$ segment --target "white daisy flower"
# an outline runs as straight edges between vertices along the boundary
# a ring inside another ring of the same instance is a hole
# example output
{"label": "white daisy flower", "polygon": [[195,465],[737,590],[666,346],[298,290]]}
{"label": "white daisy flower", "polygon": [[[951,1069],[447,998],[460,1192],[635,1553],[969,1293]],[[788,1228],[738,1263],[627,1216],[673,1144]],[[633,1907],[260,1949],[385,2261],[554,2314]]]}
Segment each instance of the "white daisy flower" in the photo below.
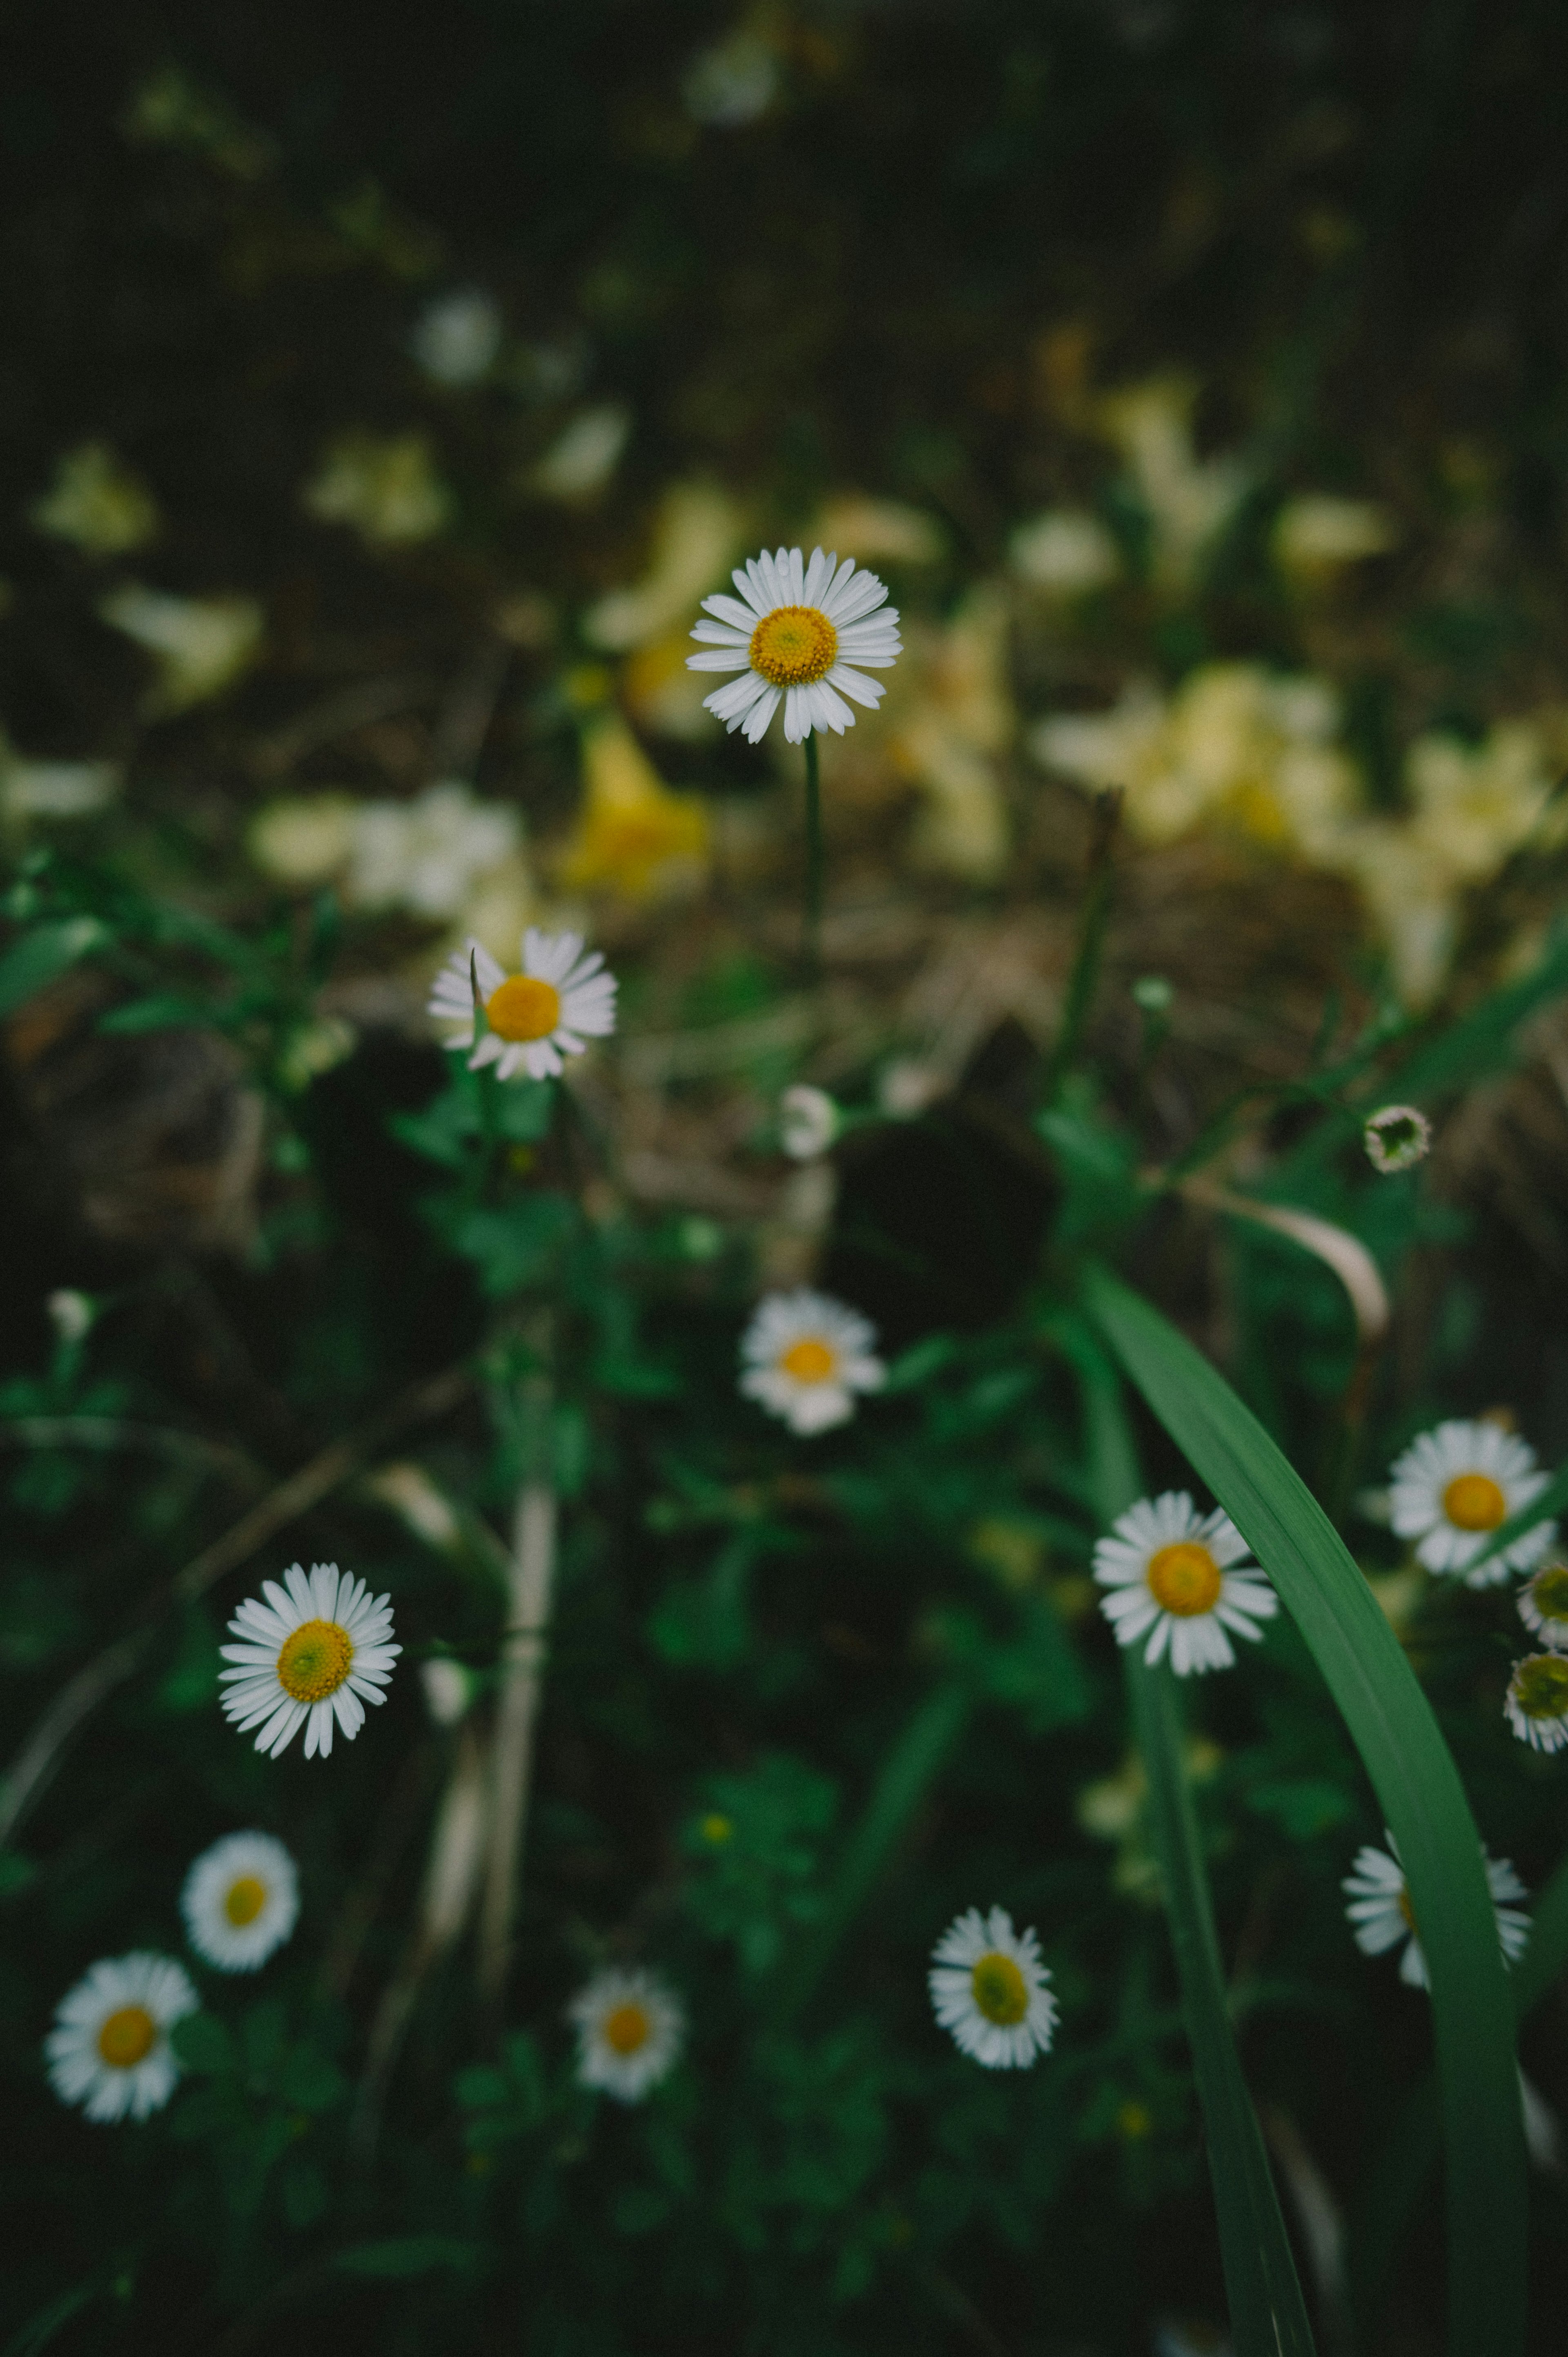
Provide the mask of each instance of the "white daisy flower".
{"label": "white daisy flower", "polygon": [[854,1394],[878,1391],[886,1382],[886,1367],[874,1354],[877,1333],[870,1321],[841,1302],[804,1286],[787,1293],[768,1295],[757,1307],[743,1338],[740,1390],[801,1435],[817,1434],[849,1420],[854,1412]]}
{"label": "white daisy flower", "polygon": [[796,1084],[784,1091],[779,1102],[779,1141],[785,1154],[792,1159],[809,1162],[830,1149],[839,1134],[842,1117],[837,1103],[826,1092],[808,1084]]}
{"label": "white daisy flower", "polygon": [[252,1831],[227,1835],[201,1854],[189,1868],[180,1898],[189,1943],[205,1962],[222,1972],[255,1971],[291,1936],[298,1915],[297,1874],[293,1857],[282,1843],[263,1833]]}
{"label": "white daisy flower", "polygon": [[600,2089],[623,2104],[638,2103],[672,2070],[683,2042],[685,2025],[683,2008],[669,1986],[648,1970],[610,1967],[597,1973],[572,2001],[567,2013],[578,2034],[577,2078],[583,2085]]}
{"label": "white daisy flower", "polygon": [[[477,942],[470,938],[464,951],[453,954],[435,980],[427,1011],[434,1019],[460,1025],[444,1043],[449,1050],[472,1048],[470,1070],[493,1064],[503,1082],[521,1071],[537,1081],[560,1075],[565,1056],[584,1053],[586,1037],[608,1036],[615,1029],[617,982],[596,952],[583,956],[583,938],[573,931],[553,936],[529,926],[521,940],[521,972],[511,975]],[[488,1026],[484,1037],[474,1046],[473,974],[477,976]]]}
{"label": "white daisy flower", "polygon": [[1550,1754],[1568,1746],[1568,1657],[1555,1651],[1530,1655],[1515,1664],[1505,1698],[1505,1714],[1515,1735],[1532,1748]]}
{"label": "white daisy flower", "polygon": [[1421,1161],[1430,1150],[1432,1136],[1430,1122],[1417,1108],[1392,1103],[1372,1114],[1363,1127],[1363,1146],[1370,1162],[1379,1172],[1388,1176],[1404,1170]]}
{"label": "white daisy flower", "polygon": [[[1342,1879],[1349,1902],[1346,1910],[1358,1945],[1368,1955],[1379,1955],[1403,1941],[1407,1943],[1401,1964],[1401,1979],[1412,1987],[1429,1987],[1428,1971],[1397,1845],[1385,1828],[1386,1852],[1368,1844],[1357,1854],[1352,1873]],[[1510,1861],[1487,1857],[1484,1861],[1504,1957],[1510,1964],[1522,1953],[1530,1938],[1530,1920],[1520,1905],[1529,1896]]]}
{"label": "white daisy flower", "polygon": [[1031,1927],[1017,1934],[1008,1911],[994,1906],[986,1916],[972,1907],[950,1925],[935,1947],[928,1983],[939,2024],[950,2032],[961,2050],[988,2068],[1027,2068],[1051,2046],[1058,2008],[1047,1985],[1051,1975],[1041,1961],[1037,1935]]}
{"label": "white daisy flower", "polygon": [[[1398,1536],[1417,1541],[1415,1555],[1427,1570],[1440,1574],[1462,1574],[1493,1531],[1531,1501],[1548,1483],[1529,1444],[1489,1421],[1453,1419],[1421,1436],[1396,1459],[1390,1471],[1391,1523]],[[1544,1520],[1479,1566],[1466,1583],[1479,1587],[1506,1582],[1510,1572],[1532,1569],[1556,1540],[1556,1524]]]}
{"label": "white daisy flower", "polygon": [[1144,1660],[1152,1666],[1168,1652],[1172,1670],[1179,1676],[1232,1666],[1235,1658],[1226,1630],[1255,1641],[1262,1636],[1256,1623],[1274,1616],[1279,1601],[1262,1572],[1248,1560],[1248,1544],[1220,1509],[1200,1517],[1187,1492],[1166,1492],[1153,1501],[1141,1500],[1123,1513],[1094,1548],[1094,1578],[1111,1591],[1100,1602],[1122,1647],[1134,1644],[1151,1631]]}
{"label": "white daisy flower", "polygon": [[308,1578],[297,1562],[285,1574],[285,1585],[263,1582],[265,1604],[251,1598],[241,1606],[229,1629],[242,1642],[220,1648],[224,1658],[238,1665],[220,1673],[224,1713],[242,1730],[261,1723],[254,1748],[277,1757],[304,1725],[306,1759],[331,1752],[335,1718],[346,1739],[352,1739],[365,1721],[364,1703],[380,1704],[401,1646],[389,1641],[393,1622],[386,1594],[372,1599],[364,1582],[331,1565],[314,1565]]}
{"label": "white daisy flower", "polygon": [[101,2122],[144,2118],[167,2103],[181,2073],[166,2034],[176,2022],[199,2008],[198,1995],[179,1963],[150,1952],[135,1952],[119,1958],[98,1961],[61,2001],[44,2047],[51,2086],[63,2103],[81,2105],[90,2120]]}
{"label": "white daisy flower", "polygon": [[1553,1559],[1538,1568],[1519,1594],[1517,1600],[1521,1619],[1549,1649],[1568,1652],[1568,1565]]}
{"label": "white daisy flower", "polygon": [[743,674],[704,698],[704,708],[757,744],[783,700],[785,738],[795,744],[825,726],[840,734],[855,719],[843,696],[865,707],[875,708],[886,690],[857,668],[890,669],[901,650],[896,609],[883,608],[888,592],[878,578],[818,548],[805,565],[800,548],[763,553],[732,576],[739,599],[720,594],[701,601],[713,620],[699,623],[690,634],[711,649],[688,658],[688,668]]}

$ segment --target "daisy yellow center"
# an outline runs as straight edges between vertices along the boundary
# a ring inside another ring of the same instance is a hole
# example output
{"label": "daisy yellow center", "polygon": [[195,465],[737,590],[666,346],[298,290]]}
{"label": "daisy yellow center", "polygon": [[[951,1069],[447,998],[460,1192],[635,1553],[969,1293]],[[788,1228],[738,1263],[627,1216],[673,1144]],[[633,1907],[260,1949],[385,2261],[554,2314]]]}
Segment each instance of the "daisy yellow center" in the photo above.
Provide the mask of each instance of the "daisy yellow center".
{"label": "daisy yellow center", "polygon": [[1471,1472],[1457,1476],[1446,1485],[1443,1494],[1443,1511],[1452,1525],[1467,1532],[1487,1532],[1498,1528],[1507,1517],[1507,1502],[1503,1491],[1494,1480],[1485,1474]]}
{"label": "daisy yellow center", "polygon": [[628,2000],[614,2007],[604,2019],[603,2035],[606,2041],[617,2054],[628,2057],[641,2049],[650,2036],[651,2025],[647,2010],[639,2004]]}
{"label": "daisy yellow center", "polygon": [[1023,2021],[1028,2010],[1028,1990],[1020,1968],[1013,1959],[996,1951],[982,1956],[972,1969],[972,1992],[976,2007],[988,2021],[997,2026],[1013,2027]]}
{"label": "daisy yellow center", "polygon": [[258,1917],[266,1903],[267,1892],[264,1884],[257,1877],[246,1876],[239,1878],[231,1886],[224,1899],[224,1913],[230,1924],[237,1929],[248,1926]]}
{"label": "daisy yellow center", "polygon": [[107,2017],[99,2029],[97,2043],[102,2061],[113,2069],[131,2070],[149,2055],[157,2040],[157,2027],[152,2016],[139,2004],[123,2007]]}
{"label": "daisy yellow center", "polygon": [[1417,1935],[1418,1928],[1407,1885],[1402,1884],[1397,1901],[1400,1913],[1412,1935]]}
{"label": "daisy yellow center", "polygon": [[1177,1618],[1194,1617],[1210,1612],[1221,1594],[1222,1574],[1208,1547],[1195,1542],[1184,1541],[1159,1549],[1150,1559],[1146,1574],[1148,1588],[1164,1609]]}
{"label": "daisy yellow center", "polygon": [[1554,1564],[1544,1568],[1531,1583],[1530,1593],[1535,1608],[1544,1621],[1568,1621],[1568,1566]]}
{"label": "daisy yellow center", "polygon": [[354,1645],[346,1630],[335,1622],[313,1619],[294,1631],[285,1641],[277,1658],[277,1676],[284,1689],[295,1700],[306,1703],[319,1702],[336,1692],[349,1677],[354,1656]]}
{"label": "daisy yellow center", "polygon": [[547,1037],[555,1029],[561,1018],[561,998],[553,985],[538,977],[524,974],[510,977],[500,985],[486,1002],[486,1017],[492,1033],[510,1042],[529,1042]]}
{"label": "daisy yellow center", "polygon": [[837,1355],[831,1347],[819,1339],[807,1337],[798,1340],[783,1352],[779,1361],[780,1369],[798,1382],[807,1384],[818,1383],[829,1380],[837,1367]]}
{"label": "daisy yellow center", "polygon": [[1568,1660],[1558,1656],[1538,1655],[1521,1663],[1515,1673],[1513,1695],[1520,1709],[1529,1717],[1545,1719],[1568,1716]]}
{"label": "daisy yellow center", "polygon": [[775,608],[757,624],[749,641],[749,666],[776,687],[785,688],[812,683],[822,679],[836,662],[839,638],[835,628],[819,609],[805,606],[787,606]]}

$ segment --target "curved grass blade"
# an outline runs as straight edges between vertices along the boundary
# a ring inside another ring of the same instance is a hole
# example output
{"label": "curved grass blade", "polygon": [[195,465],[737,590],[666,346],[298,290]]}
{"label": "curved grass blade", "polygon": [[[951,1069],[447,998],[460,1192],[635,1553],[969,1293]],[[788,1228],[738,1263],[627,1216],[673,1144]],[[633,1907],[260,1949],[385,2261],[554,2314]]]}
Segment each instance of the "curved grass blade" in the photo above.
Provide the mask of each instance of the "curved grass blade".
{"label": "curved grass blade", "polygon": [[1525,2330],[1526,2173],[1514,2044],[1514,2018],[1477,1830],[1454,1762],[1402,1651],[1364,1579],[1326,1516],[1277,1447],[1214,1368],[1156,1309],[1102,1269],[1085,1270],[1082,1302],[1148,1405],[1240,1529],[1275,1584],[1344,1716],[1401,1851],[1431,1974],[1434,2024],[1445,2134],[1451,2348],[1467,2357],[1484,2348],[1495,2357],[1518,2357]]}
{"label": "curved grass blade", "polygon": [[1245,2083],[1227,2007],[1223,1974],[1197,1820],[1184,1762],[1176,1683],[1164,1664],[1147,1668],[1136,1647],[1123,1654],[1135,1727],[1149,1781],[1149,1813],[1204,2117],[1234,2344],[1240,2357],[1313,2357],[1314,2345],[1294,2260],[1255,2113]]}

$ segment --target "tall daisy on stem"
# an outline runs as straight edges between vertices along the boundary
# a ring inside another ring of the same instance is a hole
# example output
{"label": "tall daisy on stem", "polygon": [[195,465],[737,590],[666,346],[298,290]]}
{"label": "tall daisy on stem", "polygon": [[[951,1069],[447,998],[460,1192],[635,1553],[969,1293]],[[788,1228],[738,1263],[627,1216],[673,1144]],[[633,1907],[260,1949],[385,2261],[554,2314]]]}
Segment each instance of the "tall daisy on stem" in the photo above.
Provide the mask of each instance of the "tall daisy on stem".
{"label": "tall daisy on stem", "polygon": [[800,548],[781,548],[749,560],[731,575],[739,598],[719,594],[702,601],[709,620],[697,623],[691,634],[705,650],[687,659],[691,669],[740,673],[703,700],[730,733],[741,727],[750,742],[758,744],[782,703],[784,736],[804,747],[806,782],[806,945],[809,968],[818,968],[823,869],[821,789],[816,733],[827,726],[841,736],[856,716],[844,699],[875,709],[886,691],[865,672],[891,667],[901,651],[897,610],[886,607],[887,589],[878,578],[817,547],[807,565]]}

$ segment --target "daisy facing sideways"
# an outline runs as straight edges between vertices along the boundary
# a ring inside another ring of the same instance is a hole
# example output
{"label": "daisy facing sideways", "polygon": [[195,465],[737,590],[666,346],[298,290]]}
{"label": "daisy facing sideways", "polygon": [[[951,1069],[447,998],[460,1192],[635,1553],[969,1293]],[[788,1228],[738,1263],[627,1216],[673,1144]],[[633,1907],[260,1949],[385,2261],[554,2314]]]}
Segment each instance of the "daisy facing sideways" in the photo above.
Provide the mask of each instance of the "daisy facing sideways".
{"label": "daisy facing sideways", "polygon": [[81,2105],[89,2120],[102,2122],[144,2118],[167,2103],[181,2073],[169,2044],[168,2031],[177,2021],[199,2009],[199,1999],[179,1964],[151,1952],[135,1952],[121,1957],[98,1961],[61,2001],[44,2047],[51,2086],[63,2103]]}
{"label": "daisy facing sideways", "polygon": [[1123,1513],[1094,1548],[1094,1579],[1108,1591],[1100,1603],[1123,1648],[1149,1636],[1144,1660],[1152,1666],[1168,1652],[1172,1670],[1180,1676],[1231,1666],[1236,1659],[1226,1631],[1255,1641],[1262,1636],[1258,1624],[1277,1612],[1278,1599],[1260,1568],[1247,1560],[1248,1545],[1222,1510],[1200,1517],[1187,1492],[1165,1492],[1153,1501],[1141,1500]]}
{"label": "daisy facing sideways", "polygon": [[644,1969],[607,1968],[595,1975],[572,2002],[567,2013],[578,2034],[577,2077],[583,2085],[599,2089],[626,2104],[638,2102],[668,2075],[679,2056],[684,2035],[684,2015],[679,2001],[664,1982]]}
{"label": "daisy facing sideways", "polygon": [[285,1584],[263,1582],[263,1602],[247,1598],[229,1626],[240,1642],[220,1648],[224,1659],[236,1665],[220,1673],[223,1711],[242,1730],[260,1724],[255,1748],[277,1757],[304,1726],[306,1758],[330,1754],[335,1722],[350,1740],[364,1724],[366,1702],[379,1704],[402,1646],[390,1642],[392,1622],[387,1595],[371,1599],[364,1582],[331,1565],[314,1565],[308,1577],[297,1563],[285,1574]]}
{"label": "daisy facing sideways", "polygon": [[986,1916],[972,1908],[951,1923],[934,1949],[929,1986],[937,2019],[966,2054],[990,2069],[1026,2068],[1051,2046],[1058,2008],[1048,1986],[1050,1974],[1041,1962],[1037,1935],[1031,1927],[1016,1933],[1008,1911],[994,1906]]}
{"label": "daisy facing sideways", "polygon": [[[583,1053],[588,1038],[608,1036],[615,1029],[617,985],[597,952],[585,955],[582,937],[573,931],[553,936],[530,926],[521,939],[520,973],[510,975],[480,944],[470,939],[464,950],[454,953],[436,978],[427,1009],[431,1018],[460,1027],[443,1043],[450,1050],[471,1049],[470,1070],[494,1065],[503,1082],[521,1072],[536,1081],[559,1076],[566,1056]],[[476,979],[485,1015],[485,1034],[475,1046],[474,985]]]}
{"label": "daisy facing sideways", "polygon": [[807,565],[799,548],[762,553],[732,576],[739,598],[719,594],[701,601],[710,619],[697,624],[690,634],[707,647],[686,660],[693,670],[737,673],[741,675],[704,698],[704,705],[733,732],[739,727],[752,743],[759,742],[782,702],[784,737],[796,744],[826,726],[842,735],[856,717],[843,698],[874,709],[886,693],[881,683],[864,676],[865,670],[891,668],[901,650],[897,610],[885,607],[887,590],[878,578],[818,547]]}
{"label": "daisy facing sideways", "polygon": [[268,1835],[253,1831],[235,1834],[220,1840],[199,1857],[190,1867],[181,1895],[181,1907],[190,1944],[208,1964],[224,1972],[248,1972],[259,1968],[292,1934],[298,1914],[297,1875],[294,1860],[283,1844]]}
{"label": "daisy facing sideways", "polygon": [[1548,1755],[1568,1746],[1568,1654],[1550,1650],[1529,1656],[1515,1664],[1505,1697],[1504,1712],[1516,1738]]}
{"label": "daisy facing sideways", "polygon": [[859,1313],[830,1297],[801,1286],[788,1293],[765,1296],[742,1338],[740,1390],[805,1437],[845,1423],[854,1413],[855,1394],[878,1391],[886,1380],[885,1364],[875,1355],[876,1329]]}
{"label": "daisy facing sideways", "polygon": [[1549,1561],[1538,1568],[1518,1594],[1517,1602],[1520,1617],[1545,1647],[1568,1652],[1568,1566],[1560,1561]]}
{"label": "daisy facing sideways", "polygon": [[1539,1495],[1548,1482],[1529,1443],[1488,1420],[1451,1419],[1416,1438],[1390,1469],[1391,1524],[1398,1536],[1415,1541],[1416,1558],[1434,1574],[1465,1574],[1467,1584],[1477,1587],[1506,1583],[1511,1572],[1531,1569],[1555,1543],[1556,1524],[1549,1519],[1529,1529],[1468,1574],[1467,1567],[1491,1534]]}
{"label": "daisy facing sideways", "polygon": [[[1346,1910],[1358,1944],[1366,1954],[1380,1955],[1402,1941],[1406,1943],[1400,1969],[1402,1980],[1412,1987],[1429,1987],[1428,1970],[1394,1837],[1385,1830],[1386,1852],[1369,1845],[1362,1846],[1342,1885],[1349,1901]],[[1529,1942],[1531,1920],[1520,1903],[1529,1896],[1510,1861],[1487,1857],[1484,1863],[1503,1953],[1509,1964],[1516,1960]]]}

